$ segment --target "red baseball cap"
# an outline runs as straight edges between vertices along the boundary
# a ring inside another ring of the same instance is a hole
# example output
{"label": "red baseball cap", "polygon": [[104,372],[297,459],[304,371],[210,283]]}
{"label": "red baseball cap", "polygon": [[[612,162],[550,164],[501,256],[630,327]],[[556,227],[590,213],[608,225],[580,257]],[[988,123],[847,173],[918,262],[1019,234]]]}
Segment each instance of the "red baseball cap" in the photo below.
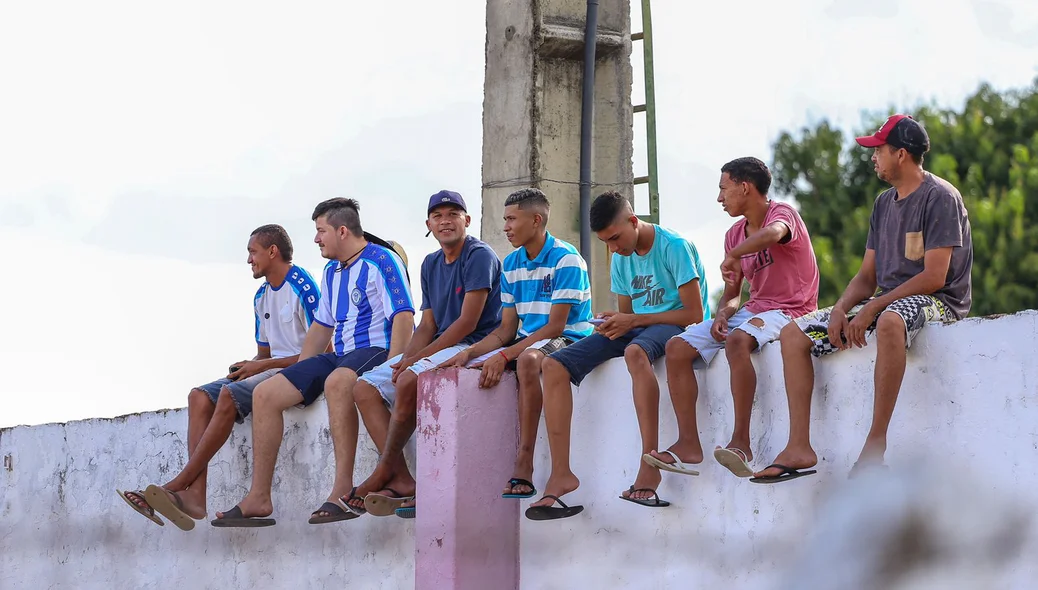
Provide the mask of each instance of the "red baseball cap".
{"label": "red baseball cap", "polygon": [[863,147],[872,148],[887,145],[900,149],[904,149],[919,156],[929,150],[930,144],[928,135],[921,125],[910,116],[902,114],[895,114],[888,118],[881,128],[874,135],[857,137],[856,142]]}

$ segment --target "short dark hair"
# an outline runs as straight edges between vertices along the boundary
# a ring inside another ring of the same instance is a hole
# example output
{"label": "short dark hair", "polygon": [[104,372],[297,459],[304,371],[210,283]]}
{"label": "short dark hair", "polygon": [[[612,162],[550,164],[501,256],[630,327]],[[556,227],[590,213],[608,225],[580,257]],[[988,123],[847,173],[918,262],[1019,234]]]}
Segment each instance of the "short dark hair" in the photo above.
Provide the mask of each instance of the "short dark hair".
{"label": "short dark hair", "polygon": [[547,217],[550,211],[550,203],[547,197],[540,189],[534,188],[526,188],[515,191],[508,196],[505,202],[505,207],[516,205],[522,210],[528,210],[532,208],[538,208],[542,210],[545,217]]}
{"label": "short dark hair", "polygon": [[721,169],[722,173],[728,173],[730,178],[736,182],[748,182],[755,186],[755,187],[761,195],[767,195],[772,182],[772,175],[766,164],[762,161],[754,157],[742,157],[733,160],[725,164]]}
{"label": "short dark hair", "polygon": [[256,237],[260,245],[264,248],[268,248],[273,245],[277,247],[281,257],[284,262],[291,262],[293,255],[293,245],[287,232],[282,226],[275,224],[267,224],[257,228],[251,233],[250,237]]}
{"label": "short dark hair", "polygon": [[590,209],[590,229],[595,232],[601,231],[613,223],[625,209],[629,208],[629,203],[627,199],[617,191],[609,191],[599,195],[593,202]]}
{"label": "short dark hair", "polygon": [[321,216],[325,216],[329,224],[336,228],[344,226],[355,236],[362,237],[363,233],[359,213],[359,203],[353,199],[338,197],[321,202],[317,205],[311,219],[315,221]]}

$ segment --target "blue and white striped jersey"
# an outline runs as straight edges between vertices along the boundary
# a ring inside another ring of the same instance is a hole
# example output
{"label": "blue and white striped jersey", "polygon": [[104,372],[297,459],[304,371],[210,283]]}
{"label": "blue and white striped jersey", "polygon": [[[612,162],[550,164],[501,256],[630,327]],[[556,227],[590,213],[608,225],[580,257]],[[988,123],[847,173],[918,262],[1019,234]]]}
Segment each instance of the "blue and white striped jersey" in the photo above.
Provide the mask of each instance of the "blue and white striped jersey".
{"label": "blue and white striped jersey", "polygon": [[541,251],[533,261],[529,259],[525,247],[521,247],[510,254],[504,259],[501,295],[503,307],[514,307],[522,323],[518,334],[525,338],[548,323],[552,303],[571,304],[563,336],[575,340],[590,335],[593,329],[590,284],[585,261],[571,244],[555,238],[549,233]]}
{"label": "blue and white striped jersey", "polygon": [[370,347],[390,348],[392,321],[396,314],[403,311],[415,312],[407,275],[399,258],[391,250],[370,242],[356,260],[344,268],[340,261],[331,261],[325,268],[322,279],[322,296],[315,320],[322,325],[334,328],[333,344],[336,355],[341,356],[353,350]]}
{"label": "blue and white striped jersey", "polygon": [[321,297],[316,283],[309,273],[301,267],[293,265],[289,270],[284,282],[276,289],[266,281],[258,289],[254,298],[255,328],[255,338],[259,345],[269,347],[272,358],[281,358],[300,354],[308,328],[314,319]]}

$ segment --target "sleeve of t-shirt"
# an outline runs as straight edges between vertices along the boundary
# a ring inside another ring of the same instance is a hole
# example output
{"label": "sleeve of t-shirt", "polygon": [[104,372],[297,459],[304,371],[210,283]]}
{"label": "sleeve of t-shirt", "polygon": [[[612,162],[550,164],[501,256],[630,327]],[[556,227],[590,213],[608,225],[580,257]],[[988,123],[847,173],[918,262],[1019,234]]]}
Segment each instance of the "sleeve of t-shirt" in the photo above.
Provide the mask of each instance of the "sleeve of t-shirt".
{"label": "sleeve of t-shirt", "polygon": [[463,272],[464,287],[466,292],[492,288],[495,275],[500,272],[495,253],[488,248],[481,247],[473,249],[466,262]]}
{"label": "sleeve of t-shirt", "polygon": [[770,210],[766,220],[765,225],[769,225],[777,221],[781,222],[786,226],[789,231],[789,240],[784,243],[789,243],[795,241],[799,236],[799,225],[796,219],[796,213],[790,206],[780,206],[776,204]]}
{"label": "sleeve of t-shirt", "polygon": [[632,294],[629,286],[631,281],[626,275],[625,270],[626,266],[621,260],[620,254],[613,254],[611,262],[611,269],[610,273],[611,285],[611,291],[617,295],[630,297]]}
{"label": "sleeve of t-shirt", "polygon": [[383,282],[380,287],[383,309],[387,310],[387,319],[392,320],[395,315],[403,311],[415,312],[406,275],[395,256],[389,255],[379,268]]}
{"label": "sleeve of t-shirt", "polygon": [[552,303],[569,304],[578,304],[582,302],[584,295],[590,288],[589,279],[582,258],[577,254],[565,254],[556,264],[555,269],[554,285],[551,299]]}
{"label": "sleeve of t-shirt", "polygon": [[333,327],[335,320],[331,308],[331,291],[328,278],[330,273],[329,270],[333,271],[335,262],[328,264],[322,273],[322,279],[320,292],[325,296],[319,297],[317,311],[314,320],[318,323],[326,327]]}
{"label": "sleeve of t-shirt", "polygon": [[254,298],[255,333],[255,339],[258,344],[265,347],[269,347],[269,343],[265,328],[265,323],[261,321],[259,310],[259,304],[261,300],[264,289],[262,286],[257,292]]}
{"label": "sleeve of t-shirt", "polygon": [[298,317],[302,325],[308,328],[313,322],[318,312],[320,304],[320,291],[308,275],[303,275],[300,282],[297,292],[299,304],[298,309]]}
{"label": "sleeve of t-shirt", "polygon": [[422,299],[421,310],[431,309],[431,305],[429,297],[431,280],[432,266],[430,262],[430,258],[426,257],[423,261],[420,273],[420,280],[422,291]]}
{"label": "sleeve of t-shirt", "polygon": [[924,212],[923,240],[925,250],[948,247],[957,247],[962,246],[962,228],[965,222],[965,214],[961,205],[952,195],[942,192],[930,198],[926,204]]}
{"label": "sleeve of t-shirt", "polygon": [[501,285],[501,302],[503,307],[511,308],[515,307],[515,287],[513,283],[508,280],[508,276],[506,272],[502,272],[500,287]]}
{"label": "sleeve of t-shirt", "polygon": [[664,253],[665,258],[664,262],[667,270],[671,273],[677,286],[682,286],[692,281],[700,278],[694,263],[695,254],[690,243],[684,239],[678,239],[670,242]]}

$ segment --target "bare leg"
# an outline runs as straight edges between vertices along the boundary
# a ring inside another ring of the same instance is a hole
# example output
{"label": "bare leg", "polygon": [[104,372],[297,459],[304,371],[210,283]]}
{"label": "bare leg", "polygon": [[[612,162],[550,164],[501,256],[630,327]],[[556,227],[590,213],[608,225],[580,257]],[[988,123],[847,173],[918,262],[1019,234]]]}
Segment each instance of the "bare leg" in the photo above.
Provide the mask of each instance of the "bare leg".
{"label": "bare leg", "polygon": [[[730,379],[733,401],[735,422],[732,437],[726,448],[737,448],[745,453],[747,463],[753,458],[750,441],[750,422],[753,402],[757,383],[756,373],[751,360],[751,354],[757,347],[756,338],[741,330],[732,330],[727,338],[725,349],[730,368]],[[749,322],[761,322],[757,317]]]}
{"label": "bare leg", "polygon": [[[512,477],[532,481],[533,469],[533,456],[543,402],[540,378],[541,364],[545,356],[541,351],[528,349],[521,353],[517,359],[517,375],[519,383],[519,446]],[[506,485],[503,493],[528,494],[533,490],[528,486],[520,484],[513,487]]]}
{"label": "bare leg", "polygon": [[[418,376],[410,371],[403,371],[398,378],[396,384],[396,396],[390,417],[380,460],[372,474],[356,488],[356,499],[350,505],[360,507],[359,503],[367,494],[376,492],[390,488],[403,496],[414,495],[416,484],[406,464],[403,454],[403,449],[416,428],[416,417]],[[358,397],[357,401],[365,420],[366,425],[369,420],[367,413],[373,410],[372,406],[374,402],[369,391],[365,390],[363,400]],[[378,403],[382,403],[379,395]],[[362,393],[357,390],[356,395]]]}
{"label": "bare leg", "polygon": [[[335,478],[327,501],[335,503],[339,497],[347,494],[353,486],[353,478],[359,430],[359,421],[353,395],[358,376],[353,370],[346,368],[338,368],[333,371],[325,381],[324,393],[327,401],[329,417],[329,426],[332,438],[335,458]],[[317,516],[328,516],[324,511],[318,511]]]}
{"label": "bare leg", "polygon": [[[272,479],[277,457],[284,433],[284,420],[283,411],[303,401],[302,394],[282,374],[277,374],[256,387],[254,392],[253,417],[253,445],[254,463],[251,489],[239,505],[245,517],[268,517],[273,511],[271,496]],[[223,513],[217,512],[217,518],[223,517]]]}
{"label": "bare leg", "polygon": [[[795,469],[805,469],[817,465],[817,457],[810,443],[810,411],[811,399],[814,383],[814,368],[811,357],[812,340],[794,323],[790,323],[783,328],[780,334],[781,349],[783,360],[784,375],[790,415],[790,429],[789,440],[786,447],[773,462]],[[757,477],[780,475],[780,469],[770,468],[753,474]]]}
{"label": "bare leg", "polygon": [[[646,352],[639,345],[631,344],[626,347],[624,356],[632,381],[632,389],[642,442],[641,451],[638,455],[639,470],[634,483],[635,489],[656,489],[662,478],[659,469],[648,464],[641,460],[641,456],[658,448],[659,414],[659,385]],[[651,493],[643,491],[630,494],[631,498],[640,499],[653,497]],[[624,495],[629,495],[625,490]]]}
{"label": "bare leg", "polygon": [[876,330],[877,356],[874,375],[875,385],[874,411],[871,428],[858,460],[863,465],[883,462],[887,443],[887,433],[905,372],[907,359],[906,342],[907,335],[904,320],[894,312],[882,312],[878,320]]}
{"label": "bare leg", "polygon": [[[678,425],[678,440],[668,448],[680,458],[683,463],[696,464],[703,462],[703,453],[698,429],[696,408],[698,397],[698,385],[692,363],[699,357],[699,351],[680,338],[672,338],[666,343],[665,354],[668,386]],[[652,449],[650,454],[657,459],[671,465],[675,460],[668,454],[662,454]]]}
{"label": "bare leg", "polygon": [[[549,356],[542,363],[542,372],[544,380],[543,403],[551,457],[552,471],[545,486],[544,493],[560,497],[579,488],[579,480],[570,469],[570,442],[573,399],[569,373],[563,365]],[[531,506],[551,506],[555,501],[551,499],[543,498]]]}

